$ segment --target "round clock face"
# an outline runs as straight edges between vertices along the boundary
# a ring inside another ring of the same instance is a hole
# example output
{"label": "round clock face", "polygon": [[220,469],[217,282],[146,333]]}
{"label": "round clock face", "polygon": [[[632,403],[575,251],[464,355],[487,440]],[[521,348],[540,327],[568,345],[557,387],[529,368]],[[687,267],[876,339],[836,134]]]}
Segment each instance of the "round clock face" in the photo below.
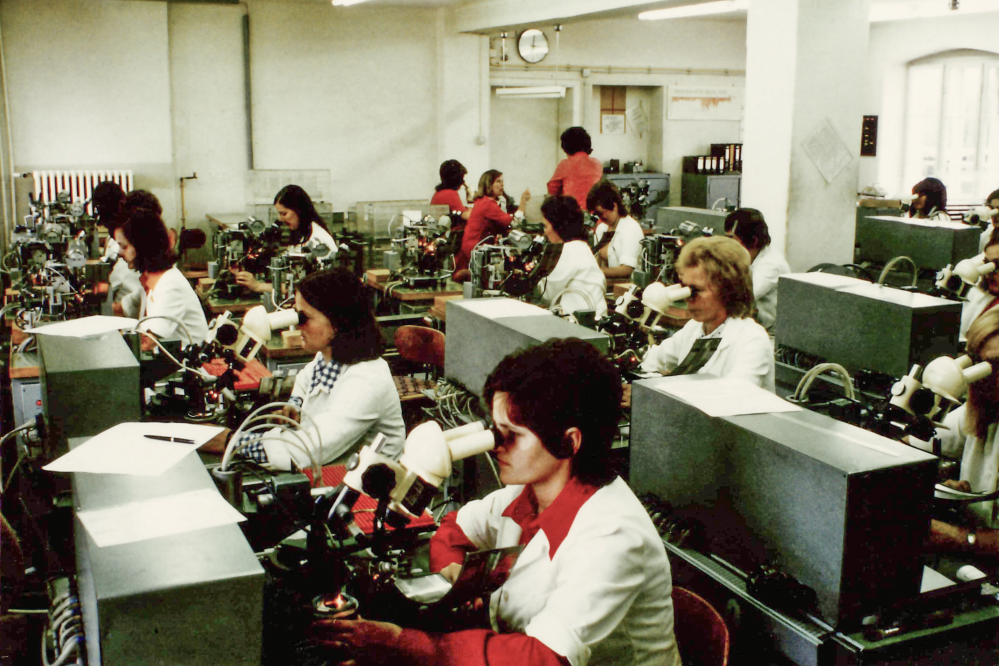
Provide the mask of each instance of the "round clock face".
{"label": "round clock face", "polygon": [[542,31],[537,29],[530,29],[521,33],[518,42],[518,49],[521,56],[524,60],[530,63],[538,63],[549,53],[549,47],[547,39]]}

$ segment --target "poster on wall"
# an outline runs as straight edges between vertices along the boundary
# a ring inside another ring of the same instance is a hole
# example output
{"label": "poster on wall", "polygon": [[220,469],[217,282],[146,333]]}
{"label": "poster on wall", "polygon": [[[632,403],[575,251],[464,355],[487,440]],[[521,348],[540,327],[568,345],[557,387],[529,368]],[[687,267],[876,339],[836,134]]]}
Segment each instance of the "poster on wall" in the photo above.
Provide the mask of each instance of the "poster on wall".
{"label": "poster on wall", "polygon": [[852,160],[850,152],[828,119],[826,119],[803,141],[803,149],[813,162],[827,183],[831,182]]}
{"label": "poster on wall", "polygon": [[601,119],[602,121],[602,126],[601,130],[602,134],[621,135],[625,134],[625,120],[626,116],[623,114],[604,114]]}
{"label": "poster on wall", "polygon": [[633,130],[641,138],[648,126],[648,121],[646,113],[640,101],[637,106],[634,106],[626,112],[627,122]]}
{"label": "poster on wall", "polygon": [[667,119],[672,120],[741,120],[743,115],[743,90],[739,88],[705,87],[700,86],[668,86]]}

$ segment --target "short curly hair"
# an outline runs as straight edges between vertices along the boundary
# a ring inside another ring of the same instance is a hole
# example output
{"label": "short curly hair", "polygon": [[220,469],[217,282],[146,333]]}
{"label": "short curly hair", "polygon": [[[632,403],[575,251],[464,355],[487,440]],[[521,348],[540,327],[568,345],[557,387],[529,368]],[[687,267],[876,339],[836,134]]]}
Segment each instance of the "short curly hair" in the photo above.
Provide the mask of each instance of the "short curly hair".
{"label": "short curly hair", "polygon": [[564,242],[587,239],[587,232],[584,222],[583,214],[576,199],[570,196],[555,195],[546,198],[541,207],[542,216],[548,221]]}
{"label": "short curly hair", "polygon": [[[618,475],[610,461],[610,450],[617,431],[621,412],[622,380],[614,364],[593,345],[577,338],[551,340],[507,355],[486,379],[484,397],[491,408],[496,392],[508,393],[510,418],[532,431],[552,455],[560,459],[572,458],[572,475],[585,483],[598,486],[606,485]],[[565,441],[565,432],[572,427],[578,428],[583,436],[580,447],[575,455]]]}
{"label": "short curly hair", "polygon": [[176,262],[177,256],[171,244],[169,234],[161,216],[162,208],[157,198],[148,191],[135,190],[128,193],[122,203],[119,216],[119,229],[135,250],[136,254],[133,264],[138,272],[153,273],[169,270]]}
{"label": "short curly hair", "polygon": [[714,286],[729,316],[743,318],[751,315],[754,303],[749,251],[737,241],[729,237],[715,236],[694,239],[683,247],[677,261],[677,270],[681,274],[690,267],[701,266]]}
{"label": "short curly hair", "polygon": [[592,143],[590,135],[583,127],[575,126],[567,129],[561,134],[560,141],[563,150],[567,155],[571,155],[581,152],[588,154],[592,154]]}
{"label": "short curly hair", "polygon": [[591,212],[595,212],[596,207],[599,206],[605,210],[616,210],[621,217],[628,215],[628,212],[624,204],[619,188],[613,183],[605,179],[594,184],[588,193],[586,199],[586,203],[587,209]]}

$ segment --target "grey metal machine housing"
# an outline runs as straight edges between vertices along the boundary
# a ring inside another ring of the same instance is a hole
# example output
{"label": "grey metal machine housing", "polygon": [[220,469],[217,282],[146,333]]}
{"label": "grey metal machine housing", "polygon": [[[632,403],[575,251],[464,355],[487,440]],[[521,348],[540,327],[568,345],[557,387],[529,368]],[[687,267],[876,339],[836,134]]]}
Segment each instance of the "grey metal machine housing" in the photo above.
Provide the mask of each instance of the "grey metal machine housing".
{"label": "grey metal machine housing", "polygon": [[858,279],[823,273],[802,273],[781,276],[778,283],[779,295],[775,335],[777,343],[843,365],[850,373],[861,368],[881,372],[897,377],[906,374],[914,363],[924,364],[942,355],[952,355],[957,351],[961,304],[954,301],[877,285]]}
{"label": "grey metal machine housing", "polygon": [[937,270],[978,254],[981,228],[953,222],[935,222],[915,220],[911,218],[884,216],[857,217],[855,239],[857,261],[869,261],[885,263],[895,257],[902,256],[911,257],[918,267]]}
{"label": "grey metal machine housing", "polygon": [[857,626],[862,617],[884,606],[919,595],[922,572],[920,554],[928,532],[937,461],[929,454],[807,410],[715,418],[661,389],[663,384],[678,381],[711,381],[708,376],[643,380],[633,384],[632,403],[630,484],[636,493],[653,492],[668,500],[679,514],[698,520],[705,527],[710,551],[746,572],[768,561],[817,593],[819,614],[835,627]]}
{"label": "grey metal machine housing", "polygon": [[[169,664],[220,666],[227,664],[257,664],[261,663],[264,572],[238,525],[232,524],[114,546],[98,547],[78,517],[74,518],[78,586],[86,636],[88,664],[135,666]],[[217,490],[199,457],[192,453],[158,477],[77,473],[72,475],[74,513],[204,489]],[[84,441],[73,439],[71,446]]]}
{"label": "grey metal machine housing", "polygon": [[43,415],[50,432],[47,440],[46,458],[54,458],[66,452],[68,438],[92,436],[118,423],[140,420],[141,410],[140,377],[139,363],[120,334],[114,332],[95,339],[82,339],[41,334],[37,336],[40,364],[40,380]]}
{"label": "grey metal machine housing", "polygon": [[501,360],[510,353],[555,338],[561,339],[573,337],[586,340],[605,353],[609,351],[610,339],[607,335],[573,323],[556,316],[544,309],[506,298],[449,300],[446,307],[447,327],[445,358],[445,377],[456,381],[475,394],[481,396],[487,377]]}

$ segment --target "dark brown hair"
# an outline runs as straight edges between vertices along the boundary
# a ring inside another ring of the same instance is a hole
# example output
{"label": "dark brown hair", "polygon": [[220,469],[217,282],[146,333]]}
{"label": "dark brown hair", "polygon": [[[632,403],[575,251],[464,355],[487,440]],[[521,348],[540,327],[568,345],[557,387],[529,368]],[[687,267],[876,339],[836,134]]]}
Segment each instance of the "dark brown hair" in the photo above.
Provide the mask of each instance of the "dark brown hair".
{"label": "dark brown hair", "polygon": [[305,301],[328,318],[334,329],[334,336],[331,345],[331,357],[340,363],[351,364],[379,358],[384,348],[384,341],[374,313],[358,279],[348,270],[340,268],[312,273],[298,285],[297,290]]}
{"label": "dark brown hair", "polygon": [[[498,364],[486,381],[484,396],[490,407],[497,392],[508,393],[510,418],[533,432],[552,455],[560,459],[572,458],[572,475],[585,483],[600,486],[607,484],[618,475],[607,459],[617,432],[623,388],[620,375],[613,363],[591,344],[576,338],[552,340],[508,355]],[[575,455],[566,441],[566,430],[577,427],[582,435],[581,445]]]}
{"label": "dark brown hair", "polygon": [[171,245],[169,234],[161,216],[162,208],[157,198],[151,193],[141,190],[134,190],[128,194],[122,202],[119,218],[120,228],[126,239],[135,249],[136,256],[133,263],[136,270],[146,273],[154,273],[168,270],[176,263],[177,256]]}

